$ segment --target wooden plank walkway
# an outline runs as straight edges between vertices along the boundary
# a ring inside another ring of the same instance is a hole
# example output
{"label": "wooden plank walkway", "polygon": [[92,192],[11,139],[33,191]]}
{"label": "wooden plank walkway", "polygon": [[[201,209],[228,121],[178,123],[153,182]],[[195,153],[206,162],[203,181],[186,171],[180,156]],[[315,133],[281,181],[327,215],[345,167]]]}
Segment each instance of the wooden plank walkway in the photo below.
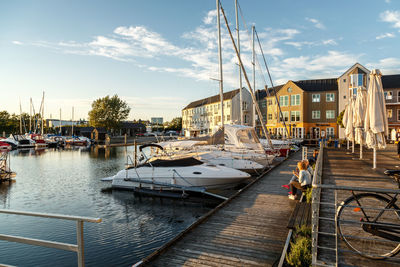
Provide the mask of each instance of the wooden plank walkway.
{"label": "wooden plank walkway", "polygon": [[289,181],[292,172],[301,158],[301,153],[297,152],[233,198],[220,205],[215,212],[195,227],[180,237],[162,251],[157,251],[142,261],[142,266],[272,266],[278,262],[288,234],[287,224],[291,213],[297,201],[288,199],[288,191],[281,186]]}
{"label": "wooden plank walkway", "polygon": [[[372,150],[366,151],[365,147],[364,152],[363,160],[359,160],[359,150],[357,148],[354,154],[348,153],[352,150],[338,149],[325,149],[322,179],[322,184],[331,184],[339,186],[351,186],[358,187],[379,188],[398,189],[397,184],[394,183],[393,179],[383,174],[385,169],[399,169],[400,165],[400,161],[397,156],[395,148],[392,144],[386,150],[378,151],[377,156],[377,170],[372,170]],[[339,255],[339,266],[400,266],[400,256],[398,255],[393,258],[386,260],[373,260],[365,258],[349,252],[341,252]],[[324,249],[318,249],[318,261],[328,263],[335,263],[335,252]],[[335,248],[335,237],[320,234],[318,237],[318,245],[331,248]],[[335,222],[319,219],[319,232],[335,233]],[[334,206],[320,205],[320,217],[335,218],[335,210]],[[334,191],[329,189],[321,189],[321,202],[325,202],[334,203],[335,200]],[[346,199],[352,194],[348,191],[337,191],[338,203]],[[349,250],[342,241],[339,241],[339,247],[342,251]]]}

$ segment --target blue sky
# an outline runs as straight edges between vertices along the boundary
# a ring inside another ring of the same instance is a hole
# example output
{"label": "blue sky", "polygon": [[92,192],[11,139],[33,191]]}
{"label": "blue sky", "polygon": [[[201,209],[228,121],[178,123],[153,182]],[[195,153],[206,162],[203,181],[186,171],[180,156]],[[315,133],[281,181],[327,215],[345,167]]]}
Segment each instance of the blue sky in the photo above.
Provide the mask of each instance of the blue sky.
{"label": "blue sky", "polygon": [[[0,109],[19,113],[19,98],[24,112],[29,112],[29,97],[33,98],[35,108],[39,109],[41,94],[45,91],[45,116],[57,118],[61,107],[63,119],[71,119],[71,108],[75,107],[75,118],[86,118],[92,101],[102,96],[117,94],[131,106],[130,119],[163,117],[168,120],[181,115],[181,109],[191,101],[219,93],[218,83],[212,78],[218,78],[218,65],[216,31],[216,13],[214,0],[129,1],[125,0],[105,1],[56,1],[44,0],[34,1],[2,0],[0,5]],[[245,27],[256,25],[275,85],[291,80],[337,77],[357,61],[368,68],[380,68],[384,74],[400,73],[399,37],[400,33],[400,1],[393,0],[347,1],[299,1],[289,0],[273,1],[259,0],[247,1],[243,0],[239,3],[244,16],[240,17],[241,43],[244,63],[251,79],[251,54],[250,37]],[[235,54],[224,24],[223,31],[224,91],[238,88],[238,73]],[[221,0],[233,31],[235,23],[234,10],[234,0]],[[264,69],[257,68],[256,78],[257,88],[263,88],[266,78]]]}

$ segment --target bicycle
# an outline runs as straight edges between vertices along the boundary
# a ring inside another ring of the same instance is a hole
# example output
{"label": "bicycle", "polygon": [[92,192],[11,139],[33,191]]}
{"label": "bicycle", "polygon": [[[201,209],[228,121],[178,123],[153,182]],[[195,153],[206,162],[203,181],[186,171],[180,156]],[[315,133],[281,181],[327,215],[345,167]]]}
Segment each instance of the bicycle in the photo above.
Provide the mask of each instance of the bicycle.
{"label": "bicycle", "polygon": [[[400,193],[396,193],[392,195],[385,193],[381,194],[375,193],[355,193],[352,190],[352,195],[341,203],[336,214],[336,222],[338,233],[347,246],[362,256],[373,259],[383,259],[395,256],[400,250],[400,209],[396,204],[397,198]],[[397,183],[400,190],[400,170],[386,170],[385,174],[393,178]]]}

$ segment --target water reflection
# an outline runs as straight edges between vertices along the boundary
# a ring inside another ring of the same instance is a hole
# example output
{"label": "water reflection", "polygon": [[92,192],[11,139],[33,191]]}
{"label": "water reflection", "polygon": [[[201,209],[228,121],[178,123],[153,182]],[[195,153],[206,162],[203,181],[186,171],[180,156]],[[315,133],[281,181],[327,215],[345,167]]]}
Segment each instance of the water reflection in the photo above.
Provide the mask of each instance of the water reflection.
{"label": "water reflection", "polygon": [[[106,148],[89,148],[75,147],[66,149],[19,150],[11,152],[11,169],[18,173],[15,182],[0,184],[0,202],[3,208],[18,210],[96,217],[102,218],[103,222],[99,224],[85,224],[85,252],[86,266],[125,266],[132,265],[183,230],[200,216],[208,211],[210,207],[176,200],[134,196],[132,192],[127,191],[106,193],[101,192],[102,188],[110,187],[110,183],[102,182],[101,178],[113,175],[124,167],[127,155],[133,156],[134,147]],[[70,222],[0,214],[0,233],[20,235],[35,238],[75,243],[75,224]],[[76,266],[76,257],[75,253],[0,241],[0,263],[23,266]]]}

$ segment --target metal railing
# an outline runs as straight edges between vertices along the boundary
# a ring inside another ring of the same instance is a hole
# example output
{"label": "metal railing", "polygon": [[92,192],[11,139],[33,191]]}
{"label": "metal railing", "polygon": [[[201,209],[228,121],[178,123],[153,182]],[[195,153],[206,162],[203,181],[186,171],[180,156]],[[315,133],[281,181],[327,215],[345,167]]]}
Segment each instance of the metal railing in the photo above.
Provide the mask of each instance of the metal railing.
{"label": "metal railing", "polygon": [[[368,253],[379,253],[378,249],[387,249],[387,244],[390,243],[395,247],[400,245],[398,241],[383,238],[376,234],[372,234],[368,227],[369,226],[373,227],[377,226],[379,232],[379,226],[394,229],[395,232],[399,233],[400,223],[400,210],[395,206],[390,207],[386,206],[391,200],[395,201],[400,193],[399,189],[375,188],[344,186],[340,186],[332,184],[322,184],[323,154],[324,148],[321,146],[314,174],[312,197],[312,266],[338,266],[349,258],[366,255],[367,251],[360,250],[356,251],[357,247],[364,245],[364,250],[366,242],[371,242]],[[400,257],[384,257],[386,263],[400,263]],[[387,199],[382,201],[381,206],[376,205],[381,199]],[[392,211],[392,217],[388,216],[389,211]],[[378,221],[375,219],[381,216],[382,220]],[[362,201],[364,195],[365,200],[370,199],[367,201]],[[350,201],[353,197],[355,201]],[[347,208],[347,212],[343,211]]]}
{"label": "metal railing", "polygon": [[37,239],[23,237],[10,235],[0,234],[0,240],[6,240],[4,241],[14,242],[57,249],[75,252],[77,253],[77,259],[79,267],[84,267],[84,233],[83,226],[84,222],[100,223],[102,221],[101,218],[95,218],[75,216],[64,215],[58,214],[52,214],[32,212],[16,211],[17,210],[0,209],[0,214],[7,214],[37,217],[47,218],[76,221],[76,230],[77,244],[72,244],[52,241]]}

